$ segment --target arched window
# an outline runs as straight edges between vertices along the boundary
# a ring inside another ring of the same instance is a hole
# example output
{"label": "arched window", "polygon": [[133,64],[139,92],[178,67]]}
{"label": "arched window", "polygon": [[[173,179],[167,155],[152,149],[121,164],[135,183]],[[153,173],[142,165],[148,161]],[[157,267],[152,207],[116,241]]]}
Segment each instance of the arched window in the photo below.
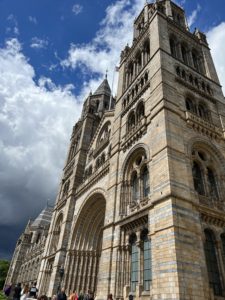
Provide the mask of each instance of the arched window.
{"label": "arched window", "polygon": [[182,59],[185,64],[188,64],[188,55],[186,46],[182,45],[181,47],[181,51]]}
{"label": "arched window", "polygon": [[193,103],[192,102],[188,97],[185,101],[186,105],[186,109],[191,112],[193,112]]}
{"label": "arched window", "polygon": [[170,38],[170,45],[171,55],[176,58],[177,57],[176,48],[175,40],[172,38]]}
{"label": "arched window", "polygon": [[145,114],[145,110],[143,102],[141,102],[137,107],[137,120],[139,121],[143,118]]}
{"label": "arched window", "polygon": [[136,240],[137,240],[136,234],[132,233],[130,237],[131,253],[131,291],[134,292],[136,291],[136,286],[138,282],[138,276],[139,262],[138,255],[139,257],[138,248],[136,244]]}
{"label": "arched window", "polygon": [[207,173],[209,189],[209,193],[212,198],[214,198],[218,199],[219,197],[216,181],[214,173],[211,168],[207,168]]}
{"label": "arched window", "polygon": [[142,173],[142,182],[143,196],[144,198],[148,196],[149,194],[149,189],[150,191],[149,184],[149,174],[147,166],[145,166]]}
{"label": "arched window", "polygon": [[200,165],[196,162],[194,161],[192,169],[192,173],[193,177],[194,185],[195,190],[199,193],[197,194],[204,195],[205,193],[204,187],[203,176],[202,171]]}
{"label": "arched window", "polygon": [[209,119],[209,114],[208,109],[204,106],[205,105],[201,103],[201,104],[198,105],[198,113],[200,117],[208,121],[209,121],[210,117]]}
{"label": "arched window", "polygon": [[225,234],[224,232],[221,236],[222,250],[223,264],[225,269]]}
{"label": "arched window", "polygon": [[216,250],[215,243],[215,239],[213,233],[209,230],[205,230],[205,241],[204,246],[206,262],[208,272],[209,284],[210,286],[213,290],[214,294],[218,296],[222,295],[222,291],[220,277],[218,265]]}
{"label": "arched window", "polygon": [[128,119],[128,130],[132,129],[135,125],[135,115],[133,111],[129,116]]}
{"label": "arched window", "polygon": [[138,180],[137,173],[135,172],[132,177],[132,183],[131,181],[132,191],[132,199],[133,201],[137,201],[138,199]]}
{"label": "arched window", "polygon": [[198,53],[197,55],[196,51],[192,51],[192,56],[194,67],[198,72],[199,70],[199,64]]}
{"label": "arched window", "polygon": [[141,234],[141,239],[143,242],[143,282],[144,290],[146,291],[150,290],[150,283],[152,279],[152,264],[151,245],[151,241],[148,237],[148,230],[146,229],[144,229]]}

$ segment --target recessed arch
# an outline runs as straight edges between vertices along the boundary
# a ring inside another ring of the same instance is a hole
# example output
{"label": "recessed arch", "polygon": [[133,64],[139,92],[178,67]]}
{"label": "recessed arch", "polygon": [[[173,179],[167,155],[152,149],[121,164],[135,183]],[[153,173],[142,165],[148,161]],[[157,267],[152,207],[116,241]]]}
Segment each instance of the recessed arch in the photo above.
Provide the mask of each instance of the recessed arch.
{"label": "recessed arch", "polygon": [[105,221],[106,198],[105,193],[100,189],[96,189],[90,193],[81,206],[77,215],[74,226],[70,246],[70,251],[73,255],[69,256],[67,265],[68,271],[72,265],[72,271],[75,275],[73,280],[66,281],[66,288],[68,291],[72,289],[77,291],[89,289],[94,292],[96,291],[97,283],[97,278],[101,253],[102,244],[103,228]]}

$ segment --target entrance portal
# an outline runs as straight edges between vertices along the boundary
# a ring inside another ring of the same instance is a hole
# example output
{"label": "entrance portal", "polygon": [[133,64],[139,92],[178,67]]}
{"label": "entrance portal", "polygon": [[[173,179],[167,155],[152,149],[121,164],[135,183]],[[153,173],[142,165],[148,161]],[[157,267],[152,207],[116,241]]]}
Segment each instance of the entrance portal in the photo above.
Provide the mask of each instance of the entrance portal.
{"label": "entrance portal", "polygon": [[87,202],[84,206],[76,222],[71,245],[71,249],[67,261],[67,275],[65,281],[65,286],[67,291],[76,290],[77,292],[91,290],[92,292],[96,292],[99,261],[101,254],[103,229],[105,214],[105,205],[106,205],[104,197],[100,194],[94,194]]}

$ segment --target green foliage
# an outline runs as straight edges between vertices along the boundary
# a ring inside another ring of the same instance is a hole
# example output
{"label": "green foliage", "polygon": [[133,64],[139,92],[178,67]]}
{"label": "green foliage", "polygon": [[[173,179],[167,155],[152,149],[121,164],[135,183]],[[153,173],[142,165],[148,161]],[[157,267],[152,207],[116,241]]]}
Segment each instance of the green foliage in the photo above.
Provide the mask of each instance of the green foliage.
{"label": "green foliage", "polygon": [[0,300],[7,300],[7,297],[5,296],[3,292],[0,292]]}
{"label": "green foliage", "polygon": [[[9,268],[10,262],[6,260],[0,260],[0,290],[2,290],[4,285],[4,284],[7,274]],[[2,296],[1,294],[0,297],[3,297]],[[1,298],[0,299],[1,300],[3,299]]]}

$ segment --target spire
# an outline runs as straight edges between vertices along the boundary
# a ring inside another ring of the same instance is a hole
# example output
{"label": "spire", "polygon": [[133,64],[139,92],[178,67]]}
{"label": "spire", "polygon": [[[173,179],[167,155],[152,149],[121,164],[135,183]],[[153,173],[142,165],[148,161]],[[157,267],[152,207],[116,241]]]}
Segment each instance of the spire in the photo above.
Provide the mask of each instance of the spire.
{"label": "spire", "polygon": [[94,95],[104,95],[102,94],[109,96],[111,95],[111,91],[107,78],[107,73],[106,76],[102,83],[100,85],[95,92]]}

